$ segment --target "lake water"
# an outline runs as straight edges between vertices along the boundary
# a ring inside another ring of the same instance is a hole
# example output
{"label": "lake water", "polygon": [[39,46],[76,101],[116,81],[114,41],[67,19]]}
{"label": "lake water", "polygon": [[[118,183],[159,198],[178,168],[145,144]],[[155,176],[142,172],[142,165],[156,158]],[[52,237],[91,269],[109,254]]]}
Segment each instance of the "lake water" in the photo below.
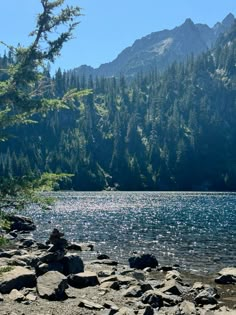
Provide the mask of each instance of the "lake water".
{"label": "lake water", "polygon": [[42,240],[46,240],[54,227],[63,230],[67,239],[82,242],[95,242],[95,252],[90,254],[96,257],[97,252],[108,254],[111,258],[123,263],[128,263],[128,259],[133,252],[152,253],[156,256],[161,265],[167,264],[169,265],[178,264],[183,268],[197,273],[208,272],[213,273],[226,266],[236,266],[236,193],[230,193],[147,192],[146,192],[62,192],[54,194],[59,198],[51,210],[47,211],[35,210],[30,213],[38,227],[36,236]]}

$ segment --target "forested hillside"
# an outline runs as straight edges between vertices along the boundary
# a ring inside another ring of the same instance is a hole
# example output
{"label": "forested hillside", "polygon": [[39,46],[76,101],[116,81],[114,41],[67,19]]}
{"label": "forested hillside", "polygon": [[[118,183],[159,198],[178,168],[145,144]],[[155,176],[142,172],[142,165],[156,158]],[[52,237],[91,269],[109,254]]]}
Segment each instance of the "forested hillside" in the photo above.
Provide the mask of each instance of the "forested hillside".
{"label": "forested hillside", "polygon": [[[185,64],[174,63],[160,76],[155,68],[147,74],[139,73],[132,82],[127,82],[125,77],[115,78],[91,78],[79,77],[73,72],[61,72],[60,68],[51,79],[48,71],[45,72],[45,78],[49,83],[43,95],[50,97],[60,97],[70,88],[91,89],[92,93],[86,96],[71,109],[52,112],[37,124],[19,127],[13,130],[11,134],[18,134],[5,143],[0,143],[0,174],[4,176],[16,175],[20,176],[28,173],[59,172],[75,174],[70,183],[66,183],[61,187],[66,189],[87,190],[115,189],[122,190],[236,190],[236,26],[228,34],[221,38],[214,49],[196,58],[190,56]],[[0,58],[0,68],[6,67],[11,61],[7,55]],[[6,80],[3,75],[0,80]]]}

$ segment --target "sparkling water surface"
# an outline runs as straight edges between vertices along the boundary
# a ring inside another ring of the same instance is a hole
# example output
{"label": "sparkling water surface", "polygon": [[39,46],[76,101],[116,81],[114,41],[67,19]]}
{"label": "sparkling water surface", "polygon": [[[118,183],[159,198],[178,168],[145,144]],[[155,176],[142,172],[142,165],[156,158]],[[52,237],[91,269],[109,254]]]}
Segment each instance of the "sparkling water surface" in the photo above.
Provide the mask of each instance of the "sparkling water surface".
{"label": "sparkling water surface", "polygon": [[51,210],[45,211],[34,209],[29,210],[26,215],[31,215],[38,227],[35,236],[42,240],[46,240],[52,229],[56,227],[63,231],[68,240],[79,242],[95,242],[95,252],[90,254],[94,260],[98,252],[108,254],[111,258],[123,263],[128,263],[128,259],[134,252],[153,253],[162,265],[166,264],[170,265],[179,264],[182,268],[198,273],[214,273],[226,266],[236,266],[236,193],[207,193],[173,192],[60,192],[52,194],[59,198]]}

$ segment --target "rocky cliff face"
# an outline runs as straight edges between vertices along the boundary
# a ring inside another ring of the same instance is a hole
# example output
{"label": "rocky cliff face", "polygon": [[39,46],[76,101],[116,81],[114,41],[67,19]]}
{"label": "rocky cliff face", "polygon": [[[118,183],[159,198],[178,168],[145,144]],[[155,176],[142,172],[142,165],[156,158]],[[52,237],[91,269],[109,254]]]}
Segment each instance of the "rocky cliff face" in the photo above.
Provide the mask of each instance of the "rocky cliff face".
{"label": "rocky cliff face", "polygon": [[118,55],[116,59],[109,63],[103,64],[98,68],[95,69],[89,66],[84,65],[73,70],[79,75],[107,76],[105,77],[122,75],[132,76],[141,71],[145,72],[156,66],[159,71],[162,71],[169,65],[175,61],[183,61],[191,54],[197,55],[205,51],[213,46],[220,35],[230,29],[235,21],[235,17],[230,13],[222,22],[218,22],[215,26],[211,28],[204,24],[194,24],[192,20],[188,19],[181,25],[171,30],[165,30],[152,33],[140,39],[136,40],[132,46],[125,49]]}

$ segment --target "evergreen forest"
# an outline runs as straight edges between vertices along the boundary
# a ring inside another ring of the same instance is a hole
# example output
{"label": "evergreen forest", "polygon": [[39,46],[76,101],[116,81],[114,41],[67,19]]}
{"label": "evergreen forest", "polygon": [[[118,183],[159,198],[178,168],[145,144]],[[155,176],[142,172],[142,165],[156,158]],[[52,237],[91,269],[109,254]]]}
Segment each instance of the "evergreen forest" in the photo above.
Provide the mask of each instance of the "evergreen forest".
{"label": "evergreen forest", "polygon": [[[44,173],[65,173],[74,175],[59,185],[61,189],[72,190],[189,190],[236,191],[236,25],[219,39],[214,48],[197,57],[191,56],[183,63],[174,63],[161,73],[155,68],[145,73],[140,72],[131,79],[123,76],[117,77],[87,77],[77,75],[75,70],[65,71],[57,70],[54,76],[50,75],[50,68],[44,70],[43,77],[44,84],[40,94],[47,99],[61,99],[69,91],[88,91],[67,108],[51,110],[47,115],[33,117],[38,123],[7,127],[6,132],[10,135],[7,141],[0,143],[0,177],[39,176]],[[9,52],[0,57],[0,82],[8,80],[7,70],[15,61]]]}

